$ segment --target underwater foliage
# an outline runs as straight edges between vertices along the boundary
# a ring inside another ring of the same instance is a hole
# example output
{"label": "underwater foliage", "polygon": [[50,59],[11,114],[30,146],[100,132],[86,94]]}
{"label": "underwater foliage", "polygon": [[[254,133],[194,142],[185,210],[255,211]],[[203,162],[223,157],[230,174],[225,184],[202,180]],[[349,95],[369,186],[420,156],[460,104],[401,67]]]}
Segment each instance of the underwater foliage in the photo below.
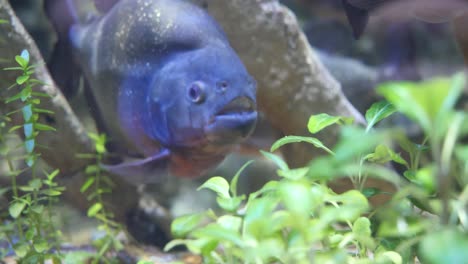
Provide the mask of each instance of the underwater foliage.
{"label": "underwater foliage", "polygon": [[[313,159],[306,167],[291,169],[281,157],[271,152],[261,152],[265,157],[277,165],[279,180],[271,180],[257,191],[246,195],[237,194],[237,182],[240,174],[247,164],[238,172],[230,183],[221,177],[214,177],[205,182],[199,189],[209,189],[217,194],[217,203],[222,212],[218,214],[212,210],[180,217],[172,223],[172,232],[176,238],[165,247],[166,251],[178,245],[185,245],[191,252],[202,255],[206,263],[413,263],[418,259],[424,263],[461,263],[467,259],[468,233],[467,211],[468,195],[468,166],[467,145],[459,140],[468,134],[468,113],[455,109],[455,103],[466,83],[464,74],[458,74],[450,78],[439,78],[420,83],[403,82],[385,83],[377,89],[387,100],[373,104],[366,114],[367,127],[353,126],[348,118],[323,114],[315,115],[310,118],[308,128],[312,135],[331,125],[337,124],[342,126],[339,142],[331,149],[314,137],[288,136],[279,140],[271,147],[272,152],[286,144],[300,142],[324,149],[330,155]],[[399,127],[375,128],[376,124],[398,111],[409,117],[423,129],[425,136],[422,142],[413,143]],[[363,187],[369,177],[379,178],[393,183],[399,188],[396,192],[389,194],[389,202],[379,207],[371,208],[368,198],[382,193],[380,189]],[[341,177],[350,177],[356,188],[340,194],[334,192],[328,187],[328,183]],[[402,174],[385,164],[391,161],[404,167]]]}
{"label": "underwater foliage", "polygon": [[[15,148],[11,149],[5,144],[0,155],[7,161],[9,171],[8,175],[11,179],[11,186],[2,189],[1,193],[12,192],[11,200],[8,210],[8,215],[0,215],[0,220],[3,224],[0,230],[0,239],[6,239],[22,263],[41,263],[47,260],[51,260],[55,263],[60,263],[60,251],[58,250],[60,242],[60,231],[53,225],[51,205],[57,201],[57,197],[64,191],[64,187],[59,186],[54,180],[59,173],[58,169],[51,172],[44,171],[40,172],[36,166],[39,155],[36,149],[42,146],[36,144],[36,137],[43,132],[49,133],[56,130],[54,128],[39,122],[39,116],[43,114],[53,115],[51,111],[41,108],[41,99],[50,97],[46,94],[32,90],[34,86],[43,83],[31,77],[36,66],[30,64],[28,51],[24,49],[21,55],[15,57],[17,66],[7,68],[3,70],[20,72],[15,83],[7,89],[18,89],[16,94],[3,100],[6,104],[16,101],[21,101],[23,107],[6,114],[3,125],[9,130],[1,137],[11,136],[14,131],[22,129],[23,143]],[[26,173],[30,174],[31,178],[26,185],[17,185],[17,177]],[[22,115],[22,122],[18,125],[11,125],[13,115]],[[18,148],[20,152],[26,154],[18,154]],[[6,216],[12,220],[5,220]]]}
{"label": "underwater foliage", "polygon": [[[105,255],[110,251],[119,251],[122,246],[116,236],[122,229],[120,225],[112,219],[113,215],[107,211],[102,199],[103,194],[111,192],[112,183],[109,178],[101,173],[100,163],[106,151],[105,146],[105,135],[88,134],[95,144],[96,154],[78,154],[78,158],[87,158],[95,161],[85,169],[88,179],[79,190],[83,193],[87,193],[87,199],[94,202],[87,212],[88,217],[97,219],[100,224],[97,229],[104,231],[104,236],[95,240],[93,244],[96,248],[96,253],[80,252],[62,253],[60,250],[62,246],[61,232],[53,220],[53,210],[51,206],[57,202],[65,189],[53,180],[60,174],[58,170],[39,172],[36,165],[40,156],[36,148],[48,146],[41,146],[36,143],[36,137],[43,132],[49,133],[55,131],[53,127],[40,123],[39,116],[44,114],[53,115],[53,112],[40,107],[42,98],[50,98],[47,94],[33,90],[35,85],[47,85],[31,77],[34,73],[35,66],[29,64],[29,52],[25,49],[20,55],[15,57],[17,66],[6,68],[4,70],[20,72],[14,84],[6,89],[18,88],[18,92],[4,100],[6,104],[16,101],[21,101],[22,108],[15,110],[1,117],[0,124],[0,155],[7,161],[11,186],[0,188],[0,195],[11,193],[11,201],[6,214],[0,214],[0,242],[5,239],[13,252],[4,249],[0,254],[0,259],[13,253],[21,263],[43,263],[48,260],[54,263],[80,263],[80,259],[92,259],[93,263],[115,263],[112,257]],[[16,131],[22,129],[22,144],[12,149],[6,143],[8,137],[14,137]],[[31,180],[25,185],[18,185],[17,178],[29,173]],[[12,120],[15,115],[23,117],[19,125],[12,125]]]}
{"label": "underwater foliage", "polygon": [[93,133],[89,133],[89,137],[93,140],[96,152],[95,154],[78,154],[78,158],[86,158],[95,160],[92,165],[86,166],[85,173],[89,176],[80,189],[80,193],[87,194],[87,200],[92,202],[92,204],[87,211],[87,217],[94,218],[99,222],[98,230],[103,231],[103,235],[98,239],[96,239],[93,243],[97,250],[97,254],[89,256],[93,259],[92,263],[98,263],[102,262],[107,263],[112,263],[116,262],[112,258],[105,255],[110,252],[116,252],[124,248],[123,246],[117,238],[118,233],[122,231],[122,227],[120,224],[113,220],[114,215],[106,209],[106,205],[103,201],[103,195],[111,192],[114,184],[107,174],[105,175],[100,165],[106,152],[105,144],[106,142],[106,136],[103,134],[98,135]]}
{"label": "underwater foliage", "polygon": [[[173,235],[177,238],[166,246],[166,250],[184,244],[191,252],[202,255],[206,263],[410,263],[417,259],[425,263],[461,263],[468,258],[466,250],[468,246],[468,146],[461,140],[468,135],[468,112],[455,109],[455,105],[466,83],[464,74],[458,74],[450,78],[439,78],[420,83],[406,82],[386,83],[377,88],[386,100],[375,104],[366,112],[367,127],[357,126],[350,118],[325,114],[311,116],[307,125],[311,136],[287,136],[274,143],[269,152],[261,152],[263,156],[277,166],[278,179],[270,181],[257,191],[249,194],[239,194],[237,190],[238,181],[243,171],[251,162],[244,165],[229,182],[222,177],[212,177],[199,188],[214,191],[221,214],[211,210],[178,218],[172,224]],[[11,202],[7,212],[1,216],[0,238],[7,240],[17,258],[23,263],[41,263],[47,260],[57,263],[90,259],[95,263],[118,263],[113,254],[124,247],[116,237],[123,228],[113,220],[113,216],[106,208],[101,196],[112,191],[113,184],[99,166],[106,152],[106,135],[89,134],[94,143],[96,154],[78,154],[78,157],[92,159],[94,163],[86,168],[87,180],[80,189],[92,203],[86,215],[98,220],[105,235],[95,241],[96,253],[82,252],[60,253],[60,231],[53,225],[50,207],[65,190],[54,181],[59,171],[38,173],[36,165],[39,157],[35,138],[41,133],[53,133],[54,128],[40,123],[40,114],[54,114],[40,107],[41,99],[49,97],[33,90],[33,86],[41,83],[31,77],[35,67],[29,64],[29,55],[25,50],[16,60],[17,66],[5,69],[20,71],[16,82],[9,89],[20,88],[16,94],[5,99],[5,103],[21,100],[23,107],[3,116],[0,122],[2,142],[14,132],[22,129],[23,142],[19,147],[25,155],[20,155],[2,143],[1,155],[8,161],[11,186],[0,189],[0,194],[11,193]],[[312,159],[306,167],[290,168],[284,160],[273,152],[285,145],[299,142],[312,145],[326,151],[329,155]],[[374,126],[399,112],[420,125],[425,137],[416,143],[406,136],[402,128],[391,126],[384,128]],[[332,147],[326,146],[313,135],[333,125],[341,125],[341,133],[337,144]],[[395,193],[383,193],[380,189],[364,187],[368,178],[378,178],[392,183],[399,187]],[[327,184],[339,178],[350,178],[356,188],[343,193],[335,193]],[[390,202],[379,207],[372,207],[368,199],[381,194],[387,195]],[[31,180],[25,185],[19,185],[16,178],[23,173],[31,173]],[[22,117],[22,124],[14,126],[10,124],[15,113]],[[386,165],[391,162],[404,169],[396,170]]]}

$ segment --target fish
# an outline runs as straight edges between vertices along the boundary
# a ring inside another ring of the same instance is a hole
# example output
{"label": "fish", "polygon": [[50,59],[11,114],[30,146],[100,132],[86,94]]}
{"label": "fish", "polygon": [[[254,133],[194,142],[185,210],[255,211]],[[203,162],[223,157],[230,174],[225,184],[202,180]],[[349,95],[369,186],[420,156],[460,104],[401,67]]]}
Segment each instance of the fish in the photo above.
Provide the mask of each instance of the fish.
{"label": "fish", "polygon": [[[62,54],[67,52],[73,55],[68,65],[77,65],[85,80],[85,92],[90,100],[98,127],[108,135],[111,153],[124,158],[113,164],[102,164],[102,168],[113,174],[119,175],[135,184],[158,182],[162,176],[197,177],[216,166],[239,144],[249,137],[255,127],[257,119],[256,83],[230,44],[220,25],[203,9],[187,1],[181,0],[95,0],[94,4],[100,14],[79,23],[71,0],[45,0],[46,13],[57,31]],[[54,74],[73,78],[73,73]]]}
{"label": "fish", "polygon": [[443,23],[451,21],[456,18],[461,16],[468,11],[468,1],[464,0],[383,0],[341,0],[343,8],[353,32],[355,38],[359,38],[364,31],[368,23],[370,15],[390,18],[394,21],[399,21],[413,19],[417,19],[429,23]]}
{"label": "fish", "polygon": [[411,80],[416,81],[421,79],[421,76],[417,70],[415,48],[416,38],[412,31],[411,22],[416,20],[434,24],[452,22],[454,25],[454,35],[457,43],[464,57],[466,62],[468,62],[468,49],[464,27],[464,23],[456,22],[462,20],[458,19],[468,12],[468,0],[446,0],[442,1],[438,0],[341,0],[342,5],[355,38],[356,39],[360,38],[368,24],[371,15],[381,22],[379,29],[385,32],[385,38],[382,42],[384,46],[384,50],[388,50],[386,57],[386,61],[380,76],[381,81],[394,80]]}

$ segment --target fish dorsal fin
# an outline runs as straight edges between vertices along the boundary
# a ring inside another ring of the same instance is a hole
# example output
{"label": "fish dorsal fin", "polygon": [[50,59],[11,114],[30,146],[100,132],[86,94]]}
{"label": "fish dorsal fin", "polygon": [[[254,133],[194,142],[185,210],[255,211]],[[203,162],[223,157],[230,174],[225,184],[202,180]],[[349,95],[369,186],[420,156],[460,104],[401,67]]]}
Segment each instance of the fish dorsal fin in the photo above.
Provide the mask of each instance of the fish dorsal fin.
{"label": "fish dorsal fin", "polygon": [[149,157],[142,159],[138,159],[133,161],[118,163],[120,164],[111,165],[101,164],[101,168],[108,172],[112,174],[117,175],[123,178],[130,183],[136,185],[160,182],[162,178],[168,174],[170,159],[170,151],[167,149],[162,149],[161,151]]}
{"label": "fish dorsal fin", "polygon": [[347,0],[342,0],[343,7],[345,11],[346,15],[351,26],[353,32],[353,36],[357,39],[361,36],[367,24],[369,17],[369,11],[355,6],[350,4]]}
{"label": "fish dorsal fin", "polygon": [[119,2],[119,0],[94,0],[94,3],[96,8],[100,13],[104,14],[108,12],[113,6]]}
{"label": "fish dorsal fin", "polygon": [[366,10],[371,10],[380,6],[384,4],[387,4],[393,1],[391,0],[346,0],[348,3],[358,8]]}

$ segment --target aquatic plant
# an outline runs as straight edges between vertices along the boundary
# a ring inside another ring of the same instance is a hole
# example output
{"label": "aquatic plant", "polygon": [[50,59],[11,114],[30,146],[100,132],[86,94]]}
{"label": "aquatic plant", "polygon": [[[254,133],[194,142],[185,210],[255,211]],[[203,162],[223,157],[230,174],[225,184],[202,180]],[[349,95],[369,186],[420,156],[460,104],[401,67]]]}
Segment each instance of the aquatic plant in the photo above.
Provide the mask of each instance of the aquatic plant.
{"label": "aquatic plant", "polygon": [[[35,90],[33,86],[45,84],[33,78],[35,65],[30,65],[29,54],[25,49],[20,55],[15,57],[17,66],[5,68],[6,71],[20,71],[15,83],[7,89],[11,90],[17,88],[18,92],[4,100],[5,104],[16,103],[21,107],[16,110],[12,111],[1,117],[0,122],[0,154],[7,162],[12,185],[0,189],[0,194],[12,193],[10,198],[11,202],[8,208],[8,215],[0,215],[0,220],[3,224],[0,228],[0,240],[6,239],[21,263],[43,263],[47,260],[51,260],[55,263],[59,263],[66,258],[75,260],[82,256],[93,259],[94,263],[102,262],[109,263],[116,262],[105,254],[112,250],[120,250],[122,246],[116,236],[122,229],[119,223],[112,220],[113,215],[105,209],[102,195],[111,192],[112,183],[108,176],[103,175],[99,165],[105,153],[105,136],[92,134],[88,135],[95,143],[96,154],[78,154],[82,158],[89,158],[95,161],[86,167],[87,180],[79,190],[83,193],[88,192],[87,199],[94,202],[88,211],[88,217],[97,219],[101,224],[97,227],[106,234],[93,242],[97,249],[97,253],[93,255],[88,252],[68,256],[60,253],[60,233],[52,219],[51,205],[56,202],[65,188],[57,184],[54,180],[60,172],[56,170],[49,173],[45,171],[38,172],[37,162],[40,157],[37,148],[48,147],[37,144],[37,136],[43,132],[55,131],[54,127],[38,122],[42,114],[53,115],[53,112],[40,107],[42,98],[50,98],[47,94]],[[6,137],[14,136],[19,129],[23,129],[21,145],[16,149],[10,149],[6,141]],[[29,172],[31,178],[26,186],[20,186],[17,182],[17,177]],[[11,126],[13,118],[19,118],[22,117],[20,124]],[[20,161],[24,161],[23,168],[15,165]],[[5,249],[0,259],[8,252]],[[6,220],[7,216],[14,220]]]}
{"label": "aquatic plant", "polygon": [[91,159],[95,161],[86,167],[85,172],[87,175],[87,179],[80,189],[80,193],[86,193],[88,201],[92,201],[92,205],[88,208],[87,217],[94,218],[100,222],[98,227],[103,233],[102,237],[94,241],[93,244],[97,249],[97,253],[93,256],[93,263],[116,263],[112,257],[105,254],[111,252],[116,252],[124,248],[117,236],[123,229],[121,225],[113,219],[114,215],[107,209],[102,196],[111,192],[114,184],[110,178],[103,171],[100,165],[106,152],[106,138],[105,134],[100,134],[88,133],[89,137],[93,140],[96,152],[93,154],[79,154],[77,157]]}
{"label": "aquatic plant", "polygon": [[[442,78],[420,83],[402,82],[382,84],[378,91],[388,100],[374,104],[366,113],[367,127],[353,126],[348,118],[323,114],[311,116],[307,126],[312,135],[331,125],[338,124],[342,126],[339,141],[333,148],[329,148],[314,137],[288,136],[277,141],[271,148],[272,152],[286,144],[302,142],[325,150],[330,155],[313,159],[307,166],[291,169],[281,157],[271,152],[262,152],[263,156],[277,165],[279,180],[270,180],[261,189],[248,195],[237,194],[237,182],[240,174],[247,164],[236,174],[230,183],[221,177],[214,177],[205,182],[199,189],[209,189],[217,194],[217,203],[222,212],[218,215],[212,210],[180,217],[172,223],[172,231],[176,239],[167,244],[165,250],[184,244],[191,252],[204,256],[204,263],[414,263],[416,258],[426,263],[461,263],[468,258],[466,250],[468,246],[468,146],[458,140],[463,136],[468,136],[468,113],[456,110],[455,103],[466,83],[464,74],[458,74],[450,78]],[[421,127],[425,136],[421,143],[413,143],[399,127],[375,128],[377,123],[397,112],[405,114]],[[370,177],[388,181],[398,186],[398,190],[390,195],[377,188],[366,188],[365,184]],[[331,190],[328,185],[331,181],[348,176],[354,184],[356,189],[339,194]],[[367,199],[377,195],[389,195],[389,203],[372,209]],[[386,165],[390,161],[403,167],[401,173]],[[401,153],[397,153],[393,146],[397,147]]]}
{"label": "aquatic plant", "polygon": [[[30,64],[29,54],[26,49],[20,55],[15,57],[17,66],[5,68],[6,71],[18,71],[19,73],[15,83],[7,88],[11,90],[17,88],[17,93],[5,99],[6,104],[20,101],[20,108],[6,114],[2,123],[8,130],[7,134],[11,135],[15,131],[22,129],[24,141],[19,147],[25,155],[16,154],[15,149],[11,149],[4,144],[1,153],[8,165],[8,173],[11,180],[11,187],[2,188],[2,192],[11,191],[12,195],[10,204],[8,208],[8,215],[12,220],[5,220],[2,215],[2,227],[0,231],[0,238],[6,238],[17,256],[22,263],[42,263],[46,260],[52,260],[55,264],[60,260],[59,242],[60,232],[55,227],[52,220],[52,213],[50,206],[62,192],[64,188],[58,185],[54,180],[60,171],[55,170],[50,173],[46,171],[38,172],[37,161],[40,155],[37,149],[45,146],[38,145],[36,138],[40,133],[55,131],[52,127],[39,122],[39,116],[43,114],[53,115],[51,111],[41,108],[41,98],[50,98],[47,94],[36,91],[32,88],[37,85],[46,85],[32,77],[36,66]],[[31,178],[26,185],[18,185],[17,178],[29,172]],[[22,122],[17,125],[11,125],[12,117],[22,115]]]}

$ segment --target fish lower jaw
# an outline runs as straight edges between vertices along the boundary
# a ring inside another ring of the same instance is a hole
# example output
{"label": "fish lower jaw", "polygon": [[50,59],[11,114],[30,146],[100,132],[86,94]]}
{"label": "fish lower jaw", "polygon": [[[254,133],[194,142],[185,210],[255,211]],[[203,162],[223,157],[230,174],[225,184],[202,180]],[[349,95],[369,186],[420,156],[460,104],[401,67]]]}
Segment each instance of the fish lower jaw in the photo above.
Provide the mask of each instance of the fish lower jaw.
{"label": "fish lower jaw", "polygon": [[214,116],[210,123],[204,128],[205,134],[209,140],[221,140],[227,143],[235,143],[244,139],[250,135],[253,131],[255,127],[257,119],[258,113],[255,111],[240,111],[242,112],[228,113]]}

